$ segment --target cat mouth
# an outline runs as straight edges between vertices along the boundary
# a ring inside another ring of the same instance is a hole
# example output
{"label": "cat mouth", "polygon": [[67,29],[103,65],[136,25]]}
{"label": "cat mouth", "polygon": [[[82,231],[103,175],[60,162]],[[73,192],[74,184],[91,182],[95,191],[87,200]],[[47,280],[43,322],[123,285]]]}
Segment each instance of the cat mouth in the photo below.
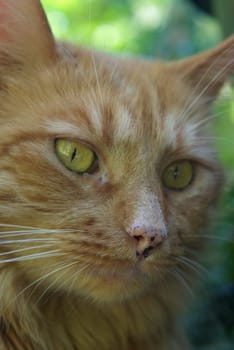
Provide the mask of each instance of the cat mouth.
{"label": "cat mouth", "polygon": [[92,279],[94,278],[108,285],[115,284],[117,283],[126,285],[131,284],[139,284],[144,283],[148,280],[153,278],[152,273],[151,265],[146,262],[144,258],[140,258],[135,260],[134,262],[129,260],[113,261],[106,265],[101,266],[94,268],[90,275]]}

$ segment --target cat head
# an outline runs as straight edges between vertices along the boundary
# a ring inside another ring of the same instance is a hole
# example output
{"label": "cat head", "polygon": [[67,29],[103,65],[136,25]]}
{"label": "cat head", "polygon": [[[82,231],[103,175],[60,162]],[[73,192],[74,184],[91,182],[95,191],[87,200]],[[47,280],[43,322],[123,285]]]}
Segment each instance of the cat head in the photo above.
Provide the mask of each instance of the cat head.
{"label": "cat head", "polygon": [[222,182],[222,172],[208,134],[208,123],[211,118],[210,106],[224,82],[234,69],[234,36],[214,49],[188,59],[172,63],[157,62],[138,59],[121,58],[55,41],[39,2],[34,0],[0,0],[0,104],[0,265],[4,267],[16,269],[28,285],[33,285],[37,288],[67,290],[101,301],[126,298],[144,291],[181,268],[181,264],[203,245],[204,239],[202,233],[219,194]]}

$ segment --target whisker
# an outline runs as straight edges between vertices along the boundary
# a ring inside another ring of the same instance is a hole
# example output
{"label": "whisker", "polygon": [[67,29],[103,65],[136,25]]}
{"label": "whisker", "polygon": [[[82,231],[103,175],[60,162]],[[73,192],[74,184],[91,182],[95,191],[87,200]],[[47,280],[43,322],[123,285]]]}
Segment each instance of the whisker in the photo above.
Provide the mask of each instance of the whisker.
{"label": "whisker", "polygon": [[35,227],[29,226],[19,225],[15,224],[1,223],[0,222],[0,227],[8,227],[19,228],[34,229],[35,229]]}
{"label": "whisker", "polygon": [[[97,85],[98,92],[100,100],[102,107],[104,107],[104,101],[102,91],[100,84],[98,75],[96,62],[95,57],[93,50],[91,50],[91,56],[93,68]],[[89,24],[91,27],[92,15],[92,3],[93,2],[89,1]]]}
{"label": "whisker", "polygon": [[[40,277],[35,281],[34,281],[21,291],[20,294],[23,293],[30,288],[34,286],[34,287],[29,296],[29,297],[33,295],[33,294],[36,290],[45,280],[47,278],[54,274],[70,267],[78,263],[76,262],[72,262],[72,263],[58,267],[57,269],[51,271]],[[54,281],[52,283],[53,285],[55,280],[52,280]],[[43,294],[45,294],[44,291]],[[57,278],[56,280],[57,281]]]}
{"label": "whisker", "polygon": [[179,256],[181,257],[175,257],[174,260],[175,260],[179,263],[184,264],[182,265],[186,266],[195,272],[200,276],[204,278],[204,277],[208,275],[208,271],[201,265],[195,261],[191,259],[184,256]]}
{"label": "whisker", "polygon": [[64,254],[55,254],[53,253],[57,253],[61,251],[60,249],[55,249],[57,250],[52,250],[47,252],[37,253],[36,253],[21,257],[10,258],[8,259],[0,260],[0,264],[8,263],[12,263],[16,262],[32,260],[38,259],[51,257],[63,255]]}
{"label": "whisker", "polygon": [[194,292],[189,285],[182,273],[178,268],[178,267],[172,271],[172,275],[178,279],[188,292],[193,298],[194,296]]}
{"label": "whisker", "polygon": [[[26,251],[31,251],[29,250],[35,249],[35,247],[27,247],[25,248],[24,248],[13,250],[6,252],[0,253],[0,256],[10,255],[13,254]],[[37,246],[36,245],[36,249],[45,248],[53,246],[53,244],[44,244],[46,245],[41,245]]]}
{"label": "whisker", "polygon": [[[55,228],[51,229],[47,228],[43,228],[28,226],[18,225],[16,224],[0,223],[0,227],[20,228],[29,230],[33,232],[33,230],[37,231],[48,232],[62,232],[73,231],[73,229],[66,229],[68,228],[63,229]],[[11,232],[22,232],[22,230],[20,231],[8,231]]]}
{"label": "whisker", "polygon": [[0,238],[6,237],[4,235],[8,234],[10,238],[12,234],[12,236],[27,235],[31,235],[35,234],[40,235],[53,234],[68,233],[72,233],[87,232],[89,231],[84,229],[80,230],[81,229],[63,228],[62,229],[56,228],[50,229],[46,228],[42,228],[26,226],[7,224],[2,223],[1,222],[0,227],[22,228],[22,230],[17,230],[1,231],[0,229]]}
{"label": "whisker", "polygon": [[197,235],[190,235],[186,237],[189,238],[198,238],[196,239],[202,238],[210,240],[225,242],[233,244],[234,243],[234,239],[231,239],[227,237],[221,237],[213,235],[207,235],[199,234]]}
{"label": "whisker", "polygon": [[[76,264],[77,264],[77,262],[73,262],[73,263],[66,265],[65,269],[66,269],[64,272],[51,282],[48,286],[43,292],[37,300],[37,303],[41,300],[46,293],[55,285],[58,281],[59,280],[67,273],[67,269],[71,269],[70,268]],[[84,268],[74,272],[66,281],[66,285],[70,279],[72,279],[75,274],[79,274]]]}
{"label": "whisker", "polygon": [[[72,279],[74,276],[74,278],[71,285],[70,286],[68,290],[68,292],[71,291],[75,282],[78,278],[80,273],[82,272],[91,266],[93,265],[89,263],[90,264],[87,264],[78,270],[74,272],[72,276],[71,275]],[[70,278],[66,281],[68,282],[70,279]]]}
{"label": "whisker", "polygon": [[219,118],[221,117],[219,116],[226,116],[226,113],[229,112],[230,112],[230,107],[228,106],[225,108],[223,108],[218,111],[214,111],[212,115],[214,118],[214,119]]}
{"label": "whisker", "polygon": [[70,279],[72,280],[72,282],[68,289],[67,288],[67,292],[68,294],[72,292],[74,284],[75,284],[79,276],[79,273],[82,271],[78,270],[80,271],[75,271],[69,279],[67,279],[66,284],[67,284]]}
{"label": "whisker", "polygon": [[0,245],[16,244],[23,243],[41,242],[55,242],[54,239],[50,238],[30,238],[28,239],[18,239],[12,240],[0,241]]}
{"label": "whisker", "polygon": [[[0,240],[4,238],[8,238],[15,237],[16,239],[21,236],[27,236],[42,235],[42,236],[49,235],[52,233],[50,232],[22,232],[21,230],[21,233],[16,232],[7,234],[4,231],[3,235],[0,231]],[[11,232],[10,230],[9,232]],[[50,239],[52,239],[51,237]]]}
{"label": "whisker", "polygon": [[49,235],[53,234],[54,235],[57,233],[68,233],[72,231],[57,231],[53,232],[49,231],[36,231],[36,230],[34,231],[0,231],[0,239],[4,238],[15,237],[24,236],[43,235]]}
{"label": "whisker", "polygon": [[[74,262],[73,263],[63,266],[51,271],[48,273],[40,277],[28,285],[19,292],[10,303],[6,306],[6,310],[12,304],[23,294],[29,289],[34,286],[38,283],[38,286],[37,284],[36,288],[48,277],[54,274],[55,273],[60,271],[68,267],[72,264],[76,264]],[[29,298],[32,294],[32,292],[31,291]]]}
{"label": "whisker", "polygon": [[198,137],[197,139],[199,142],[202,141],[200,142],[205,141],[210,141],[208,140],[215,141],[223,141],[229,143],[230,145],[234,145],[234,143],[231,139],[223,137],[209,136],[211,137]]}
{"label": "whisker", "polygon": [[227,108],[219,112],[216,112],[211,115],[205,117],[200,120],[196,124],[196,128],[197,128],[212,121],[217,119],[221,117],[219,116],[227,115],[224,113],[226,113],[231,109]]}

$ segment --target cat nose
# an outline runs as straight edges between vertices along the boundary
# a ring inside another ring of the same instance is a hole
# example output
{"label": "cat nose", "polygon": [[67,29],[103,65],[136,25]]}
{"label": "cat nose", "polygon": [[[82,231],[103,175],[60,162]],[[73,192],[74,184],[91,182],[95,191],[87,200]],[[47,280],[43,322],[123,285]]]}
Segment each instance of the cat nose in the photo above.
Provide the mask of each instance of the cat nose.
{"label": "cat nose", "polygon": [[167,238],[167,234],[164,230],[160,230],[153,227],[137,226],[127,232],[135,240],[136,248],[136,256],[140,258],[146,258],[152,253],[155,248],[162,244],[165,239]]}

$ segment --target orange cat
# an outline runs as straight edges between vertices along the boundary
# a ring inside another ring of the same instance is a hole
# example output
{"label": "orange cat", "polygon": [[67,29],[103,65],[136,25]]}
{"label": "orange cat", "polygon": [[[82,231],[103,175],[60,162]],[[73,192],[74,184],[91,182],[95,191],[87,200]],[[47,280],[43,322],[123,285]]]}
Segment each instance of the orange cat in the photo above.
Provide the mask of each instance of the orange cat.
{"label": "orange cat", "polygon": [[189,350],[189,345],[177,325],[177,317],[185,302],[187,284],[192,280],[196,254],[204,248],[203,232],[219,195],[222,183],[222,172],[207,134],[207,124],[210,119],[210,105],[225,80],[234,69],[234,36],[212,51],[175,63],[159,63],[138,59],[125,59],[55,41],[38,0],[0,0],[0,277],[0,350]]}

